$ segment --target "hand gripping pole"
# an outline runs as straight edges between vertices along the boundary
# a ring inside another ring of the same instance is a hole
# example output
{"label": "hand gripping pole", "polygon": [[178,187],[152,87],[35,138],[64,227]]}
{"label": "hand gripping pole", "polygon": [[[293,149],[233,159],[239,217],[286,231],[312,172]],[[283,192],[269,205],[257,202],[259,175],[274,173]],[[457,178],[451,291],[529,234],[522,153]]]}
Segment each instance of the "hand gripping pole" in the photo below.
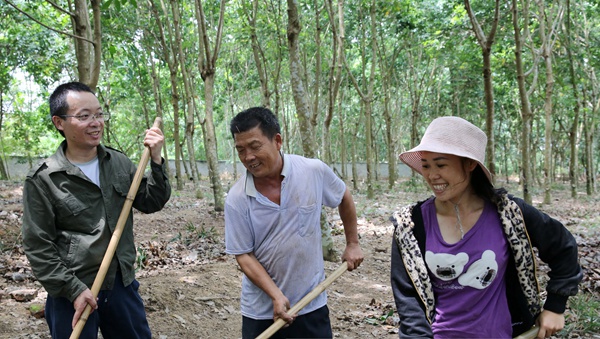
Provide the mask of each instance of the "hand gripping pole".
{"label": "hand gripping pole", "polygon": [[[347,262],[343,262],[333,273],[318,285],[310,292],[305,296],[287,312],[290,314],[297,314],[300,310],[306,306],[314,299],[324,291],[330,284],[344,273],[348,268]],[[279,318],[268,328],[255,339],[268,339],[286,324],[286,323],[283,319]]]}

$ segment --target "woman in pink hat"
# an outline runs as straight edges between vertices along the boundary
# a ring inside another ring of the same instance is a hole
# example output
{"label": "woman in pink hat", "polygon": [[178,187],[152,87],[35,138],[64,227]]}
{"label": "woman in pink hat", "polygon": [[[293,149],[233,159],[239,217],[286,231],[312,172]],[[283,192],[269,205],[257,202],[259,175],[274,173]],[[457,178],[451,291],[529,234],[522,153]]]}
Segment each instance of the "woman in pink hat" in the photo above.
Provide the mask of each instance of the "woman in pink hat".
{"label": "woman in pink hat", "polygon": [[[421,174],[433,192],[433,196],[423,201],[409,205],[394,214],[391,219],[395,227],[391,264],[391,281],[394,297],[400,320],[399,338],[513,338],[535,325],[539,327],[537,338],[547,338],[564,328],[564,313],[568,297],[576,294],[583,274],[578,261],[577,244],[570,232],[559,222],[501,189],[494,188],[490,172],[484,165],[487,137],[482,130],[465,120],[457,117],[441,117],[432,121],[418,146],[400,155],[400,159],[414,170]],[[536,275],[536,260],[533,247],[538,250],[539,258],[550,266],[545,302],[541,301],[541,293]]]}

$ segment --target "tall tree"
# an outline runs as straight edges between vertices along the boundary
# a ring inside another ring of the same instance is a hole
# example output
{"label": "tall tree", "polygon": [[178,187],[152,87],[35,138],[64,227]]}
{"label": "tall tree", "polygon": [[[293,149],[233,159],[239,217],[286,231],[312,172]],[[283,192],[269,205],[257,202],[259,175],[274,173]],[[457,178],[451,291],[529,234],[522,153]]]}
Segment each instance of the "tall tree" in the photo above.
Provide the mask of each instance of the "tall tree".
{"label": "tall tree", "polygon": [[491,67],[491,61],[492,47],[494,43],[499,19],[499,0],[495,0],[494,15],[491,24],[490,30],[487,36],[486,36],[471,7],[470,0],[464,0],[465,7],[467,11],[472,27],[482,52],[483,62],[484,94],[486,106],[486,133],[488,137],[488,144],[486,145],[487,165],[494,179],[495,173],[495,153],[494,122],[494,102],[493,83]]}
{"label": "tall tree", "polygon": [[[261,89],[261,105],[270,109],[270,98],[272,93],[269,88],[269,80],[265,55],[258,38],[257,20],[257,16],[259,12],[258,7],[258,0],[252,0],[251,5],[251,11],[246,10],[248,6],[242,6],[245,11],[246,18],[250,32],[250,38],[253,56],[255,62],[256,68],[260,83]],[[245,5],[246,0],[242,1]]]}
{"label": "tall tree", "polygon": [[572,199],[577,197],[577,163],[578,159],[577,152],[577,146],[579,122],[581,107],[581,102],[579,98],[579,93],[575,70],[573,54],[573,39],[571,27],[572,18],[571,15],[571,4],[570,0],[566,0],[566,25],[565,44],[569,65],[570,85],[571,83],[574,106],[573,104],[573,119],[569,133],[570,149],[569,172],[569,178],[571,194]]}
{"label": "tall tree", "polygon": [[[532,114],[531,105],[529,98],[529,93],[526,88],[524,67],[523,64],[523,45],[529,31],[529,19],[523,20],[523,28],[520,27],[519,20],[519,8],[516,0],[511,0],[512,8],[511,6],[514,34],[515,48],[514,52],[515,56],[516,73],[519,92],[522,123],[521,138],[521,180],[520,180],[523,192],[523,197],[527,203],[531,203],[533,199],[529,190],[531,172],[530,165],[531,129]],[[522,14],[528,19],[529,13],[529,0],[523,0]]]}
{"label": "tall tree", "polygon": [[178,71],[179,63],[177,51],[173,46],[172,37],[173,33],[165,34],[165,26],[170,33],[171,27],[168,17],[168,13],[162,0],[160,0],[162,11],[166,23],[163,25],[159,11],[154,0],[147,0],[150,7],[151,13],[155,20],[156,26],[155,26],[158,31],[157,38],[160,43],[160,54],[163,60],[168,65],[171,87],[171,102],[173,109],[173,134],[175,154],[175,166],[176,186],[177,190],[182,190],[184,182],[181,170],[182,153],[180,149],[179,122],[179,106]]}
{"label": "tall tree", "polygon": [[181,73],[181,78],[184,86],[186,107],[185,139],[188,151],[190,173],[193,179],[193,185],[195,186],[200,176],[198,170],[195,156],[194,139],[195,126],[194,121],[195,121],[194,117],[196,110],[196,106],[194,98],[196,97],[195,86],[193,86],[191,77],[187,68],[186,59],[183,49],[181,30],[182,23],[179,6],[180,6],[180,1],[176,0],[171,0],[171,10],[173,17],[173,25],[175,37],[173,41],[176,52],[179,58],[179,62]]}
{"label": "tall tree", "polygon": [[4,95],[4,90],[7,86],[0,86],[0,180],[5,180],[9,179],[9,174],[6,163],[6,155],[5,153],[3,131],[2,131],[4,119],[3,99]]}
{"label": "tall tree", "polygon": [[[320,91],[321,87],[320,80],[322,60],[321,49],[321,26],[320,17],[322,8],[321,7],[318,0],[313,0],[313,5],[315,13],[314,22],[315,28],[315,68],[313,86],[313,103],[311,109],[312,113],[310,119],[313,131],[317,131],[318,120],[317,122],[320,110],[319,103],[320,105]],[[304,67],[305,72],[307,72],[307,67]],[[316,144],[316,136],[313,139]],[[305,76],[306,81],[309,76]]]}
{"label": "tall tree", "polygon": [[[584,64],[584,70],[587,76],[589,82],[587,87],[584,91],[584,99],[586,109],[582,118],[584,146],[584,161],[586,188],[587,195],[591,195],[596,192],[596,176],[599,156],[597,146],[594,148],[597,143],[596,131],[598,130],[600,121],[600,83],[597,77],[596,70],[600,68],[599,61],[592,57],[597,49],[597,45],[586,43],[584,54],[587,57],[582,59],[589,61]],[[592,41],[594,36],[597,36],[598,31],[593,29],[593,27],[598,27],[598,19],[593,20],[592,15],[596,13],[597,6],[589,9],[591,13],[584,12],[584,23],[582,35],[582,41]],[[593,163],[596,159],[596,164]]]}
{"label": "tall tree", "polygon": [[[311,107],[308,101],[308,94],[304,86],[303,69],[300,60],[299,38],[302,27],[301,27],[297,4],[297,0],[288,0],[288,25],[287,30],[289,57],[290,80],[296,112],[299,122],[302,149],[305,157],[316,158],[316,141],[314,135],[314,128],[317,119],[316,112],[311,112]],[[337,261],[338,255],[334,248],[333,240],[331,234],[331,227],[328,221],[324,207],[321,210],[321,229],[323,256],[324,260],[333,261]],[[315,95],[318,101],[318,91]],[[316,69],[317,74],[320,70]]]}
{"label": "tall tree", "polygon": [[[407,64],[403,73],[404,85],[408,93],[410,100],[410,148],[415,147],[419,141],[419,124],[423,119],[421,115],[422,105],[425,99],[425,96],[436,78],[437,65],[436,60],[429,57],[421,43],[419,38],[410,33],[409,38],[405,43],[406,47],[405,56]],[[417,43],[411,40],[414,39]]]}
{"label": "tall tree", "polygon": [[600,89],[595,69],[588,66],[586,71],[591,81],[591,85],[589,91],[589,98],[586,98],[586,103],[589,108],[590,109],[584,110],[583,121],[584,147],[585,161],[584,166],[586,174],[586,193],[591,196],[596,190],[596,180],[594,159],[598,159],[594,155],[594,146],[596,138],[596,131],[598,127],[600,111]]}
{"label": "tall tree", "polygon": [[[398,112],[392,108],[393,97],[402,100],[402,95],[393,91],[397,77],[398,58],[401,51],[400,45],[401,39],[389,39],[390,33],[397,31],[397,25],[386,25],[378,24],[377,41],[377,57],[380,70],[381,92],[379,96],[384,101],[380,103],[383,119],[383,124],[385,125],[384,136],[385,145],[387,150],[386,155],[386,160],[388,167],[388,189],[392,189],[394,186],[398,177],[397,170],[397,140]],[[384,11],[388,13],[394,13],[394,7],[379,7],[379,12]],[[395,23],[397,19],[395,16],[389,15]],[[388,15],[383,22],[389,22]],[[379,19],[380,23],[383,20]]]}
{"label": "tall tree", "polygon": [[215,75],[216,71],[216,65],[221,45],[223,30],[223,23],[225,12],[225,0],[221,0],[217,26],[214,46],[214,50],[211,51],[207,28],[207,22],[203,7],[200,0],[195,0],[195,9],[199,43],[199,50],[197,62],[199,70],[205,86],[205,114],[202,120],[203,133],[203,137],[210,179],[214,197],[214,207],[215,211],[224,211],[224,195],[218,167],[217,142],[214,124],[213,111]]}
{"label": "tall tree", "polygon": [[553,99],[554,88],[553,59],[553,47],[555,43],[558,29],[561,23],[563,15],[563,8],[560,4],[554,8],[556,12],[554,17],[548,13],[544,0],[537,0],[539,20],[539,33],[541,44],[541,53],[544,60],[546,73],[544,109],[545,115],[545,135],[543,176],[544,180],[544,204],[551,204],[551,185],[552,181],[551,174],[552,159],[553,123]]}
{"label": "tall tree", "polygon": [[[331,152],[331,146],[330,129],[333,118],[339,91],[342,80],[342,74],[343,66],[341,60],[341,55],[343,48],[343,42],[344,36],[342,23],[343,21],[343,8],[344,0],[338,0],[335,11],[331,0],[326,0],[325,5],[328,13],[332,36],[332,43],[331,47],[332,57],[330,63],[330,69],[328,82],[327,101],[327,109],[325,118],[323,123],[322,144],[325,162],[332,165],[333,159]],[[336,22],[336,16],[338,19]]]}
{"label": "tall tree", "polygon": [[[78,37],[84,37],[85,39],[76,38],[74,39],[78,68],[79,81],[87,84],[93,89],[97,86],[101,67],[102,46],[101,13],[100,6],[101,0],[91,0],[92,11],[93,15],[93,25],[90,20],[87,0],[74,0],[74,9],[70,9],[69,14],[71,18],[74,34]],[[56,3],[46,0],[53,5]],[[59,10],[64,11],[64,9],[57,7]],[[94,42],[90,44],[90,40]]]}
{"label": "tall tree", "polygon": [[383,94],[383,116],[385,123],[385,137],[387,148],[388,178],[388,188],[391,189],[393,188],[397,179],[397,165],[396,142],[394,134],[394,115],[391,109],[391,92],[393,75],[394,73],[395,61],[400,50],[395,47],[389,59],[387,57],[385,47],[385,42],[381,40],[378,56],[379,54],[379,63],[383,71],[381,78]]}
{"label": "tall tree", "polygon": [[308,100],[308,95],[304,85],[302,65],[300,61],[299,38],[301,27],[297,4],[297,0],[287,0],[288,8],[288,26],[287,31],[289,55],[289,62],[290,80],[296,112],[299,124],[304,156],[314,158],[316,154],[316,145],[311,120],[312,114]]}
{"label": "tall tree", "polygon": [[[365,84],[366,89],[362,89],[347,62],[344,52],[343,57],[344,65],[355,89],[361,100],[362,107],[364,107],[365,127],[365,144],[366,154],[365,158],[367,174],[367,197],[370,199],[374,198],[375,191],[373,187],[374,183],[373,152],[373,123],[372,116],[373,100],[376,70],[376,62],[377,40],[376,28],[377,22],[375,16],[376,1],[374,0],[369,4],[370,32],[371,59],[367,62],[366,57],[368,40],[363,36],[363,48],[361,52],[362,56],[363,73],[369,68],[369,77]],[[367,79],[363,74],[362,79]]]}

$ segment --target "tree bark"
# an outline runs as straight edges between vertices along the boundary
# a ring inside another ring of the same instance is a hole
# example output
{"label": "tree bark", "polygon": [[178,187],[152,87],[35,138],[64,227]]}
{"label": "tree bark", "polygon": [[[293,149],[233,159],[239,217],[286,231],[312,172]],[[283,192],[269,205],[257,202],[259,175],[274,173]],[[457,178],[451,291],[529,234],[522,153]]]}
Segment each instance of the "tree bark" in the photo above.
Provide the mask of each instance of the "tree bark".
{"label": "tree bark", "polygon": [[[328,82],[328,103],[326,116],[324,120],[323,127],[322,143],[325,162],[331,165],[334,162],[331,150],[331,144],[330,129],[336,107],[336,103],[342,78],[342,71],[341,54],[343,47],[343,4],[343,0],[338,1],[337,11],[334,11],[331,0],[327,0],[325,3],[329,18],[332,34],[332,58],[330,64],[330,70]],[[335,21],[337,12],[338,22]]]}
{"label": "tree bark", "polygon": [[486,106],[486,133],[488,138],[488,142],[486,146],[487,162],[487,166],[492,175],[492,184],[495,179],[496,170],[495,169],[495,154],[494,119],[494,103],[493,82],[491,68],[491,54],[494,41],[499,20],[499,0],[495,0],[495,5],[494,16],[489,34],[485,35],[476,17],[471,8],[469,0],[463,0],[471,22],[473,31],[476,37],[482,52],[483,62],[484,94]]}
{"label": "tree bark", "polygon": [[343,88],[340,92],[340,99],[338,102],[338,110],[339,122],[340,126],[339,131],[340,167],[341,165],[342,178],[347,181],[348,176],[346,166],[347,162],[347,154],[345,134],[345,130],[346,130],[344,122],[345,120],[342,105],[344,90],[343,92]]}
{"label": "tree bark", "polygon": [[[519,93],[521,104],[522,127],[521,136],[521,160],[522,164],[521,177],[521,184],[523,192],[523,197],[526,202],[531,203],[532,201],[531,193],[529,192],[530,162],[530,157],[529,153],[531,141],[531,128],[530,130],[532,116],[529,96],[525,88],[525,76],[523,68],[522,56],[523,50],[523,38],[520,32],[518,9],[517,4],[517,0],[512,0],[512,17],[515,40],[515,58],[517,78]],[[529,9],[528,0],[524,0],[523,14],[527,17]],[[529,28],[526,19],[523,30],[525,31]]]}
{"label": "tree bark", "polygon": [[287,0],[288,8],[288,26],[287,30],[288,44],[290,58],[289,62],[290,78],[293,96],[299,123],[303,152],[305,157],[314,158],[316,154],[316,147],[314,137],[313,129],[310,121],[312,116],[308,102],[308,94],[305,89],[302,77],[302,68],[300,63],[299,50],[299,36],[301,29],[297,6],[296,5],[297,0]]}
{"label": "tree bark", "polygon": [[555,29],[562,20],[562,7],[559,6],[554,23],[548,15],[545,5],[545,0],[538,1],[539,19],[539,32],[540,36],[542,57],[544,57],[546,74],[545,93],[544,109],[545,115],[545,134],[544,157],[543,175],[544,183],[544,204],[551,204],[552,164],[552,141],[553,121],[552,117],[553,109],[553,103],[552,99],[554,83],[553,69],[552,66],[553,42],[555,34]]}
{"label": "tree bark", "polygon": [[594,163],[594,153],[595,136],[600,108],[600,94],[598,88],[598,83],[594,68],[590,67],[588,71],[589,78],[593,80],[593,84],[591,87],[591,92],[586,106],[591,106],[591,110],[588,115],[588,110],[584,110],[583,125],[585,143],[584,144],[585,151],[586,191],[587,195],[590,196],[594,194],[596,190],[596,182],[595,175],[596,171]]}
{"label": "tree bark", "polygon": [[[101,60],[101,21],[100,0],[92,0],[91,2],[94,19],[94,24],[90,21],[88,5],[86,0],[75,0],[71,18],[74,35],[85,38],[85,40],[75,38],[74,42],[77,61],[77,66],[79,81],[86,84],[94,90],[98,84]],[[88,43],[91,40],[93,44]]]}
{"label": "tree bark", "polygon": [[398,56],[399,49],[395,48],[388,59],[384,41],[385,37],[379,37],[382,43],[378,44],[379,49],[378,54],[379,63],[382,70],[381,73],[381,79],[383,103],[383,116],[385,123],[385,138],[387,146],[388,178],[388,189],[393,189],[398,176],[397,173],[397,168],[396,141],[394,137],[394,118],[390,108],[391,100],[391,93],[392,79],[395,68],[395,62]]}
{"label": "tree bark", "polygon": [[[181,157],[179,129],[179,95],[177,74],[178,62],[177,54],[172,47],[172,42],[167,43],[167,38],[165,35],[163,25],[160,19],[159,13],[154,2],[156,0],[148,0],[151,8],[151,11],[155,19],[156,25],[159,32],[159,37],[161,49],[164,61],[168,64],[171,87],[171,102],[173,109],[173,134],[175,153],[175,167],[176,189],[181,190],[183,189],[184,179],[182,176],[181,167]],[[162,9],[165,14],[166,26],[170,30],[167,16],[166,15],[167,11],[162,0],[160,0]]]}
{"label": "tree bark", "polygon": [[[316,158],[316,144],[313,131],[316,123],[316,113],[311,113],[311,109],[307,99],[308,95],[305,89],[302,74],[302,68],[300,63],[299,40],[299,36],[301,28],[296,0],[288,0],[288,26],[287,30],[288,46],[290,58],[289,63],[291,85],[294,101],[299,122],[300,131],[304,156],[311,158]],[[321,228],[323,259],[329,261],[338,261],[338,255],[333,246],[333,240],[331,236],[331,226],[327,220],[327,216],[322,207],[320,223]],[[318,102],[318,92],[316,92],[316,99]],[[319,72],[318,68],[315,72]]]}
{"label": "tree bark", "polygon": [[[317,124],[318,124],[317,120],[319,115],[320,109],[319,105],[320,99],[320,78],[322,61],[321,50],[321,29],[320,18],[321,8],[319,5],[320,0],[313,0],[313,4],[315,12],[315,50],[315,67],[313,87],[313,99],[312,112],[310,121],[312,126],[312,130],[316,132]],[[303,69],[307,72],[307,66]],[[304,79],[308,79],[307,75]]]}
{"label": "tree bark", "polygon": [[195,156],[194,139],[195,126],[194,123],[194,115],[196,111],[196,107],[194,99],[196,94],[186,66],[185,57],[183,50],[181,41],[182,41],[180,25],[181,21],[179,6],[180,0],[170,0],[173,19],[173,23],[175,38],[173,42],[175,46],[173,47],[177,52],[179,59],[179,63],[181,71],[182,80],[184,87],[187,108],[185,114],[186,118],[185,131],[185,136],[188,153],[188,158],[190,166],[190,174],[194,188],[196,188],[196,183],[200,178]]}
{"label": "tree bark", "polygon": [[215,130],[213,114],[214,96],[214,85],[216,69],[216,65],[222,40],[223,24],[225,9],[225,0],[220,0],[220,5],[219,20],[216,33],[214,49],[215,50],[211,51],[206,25],[206,21],[201,1],[195,0],[195,10],[199,36],[198,68],[205,85],[205,115],[202,121],[204,142],[209,174],[214,197],[214,211],[224,211],[224,194],[219,174],[218,163],[217,142]]}
{"label": "tree bark", "polygon": [[[347,73],[361,99],[365,120],[365,134],[366,164],[367,176],[366,180],[367,188],[367,198],[370,199],[374,198],[374,190],[373,186],[374,182],[373,155],[372,116],[373,91],[374,85],[376,61],[374,57],[370,63],[371,68],[367,84],[366,93],[364,93],[351,71],[343,52],[342,56]],[[376,38],[375,1],[372,1],[370,7],[370,18],[371,24],[370,28],[371,40],[371,47],[372,55],[376,56],[377,45]],[[365,58],[366,47],[363,47],[362,53],[363,65],[367,65]],[[366,69],[363,69],[363,78],[367,79],[364,75]],[[366,37],[362,42],[366,44]]]}
{"label": "tree bark", "polygon": [[574,102],[573,113],[573,118],[571,126],[569,130],[570,152],[569,167],[569,178],[571,194],[571,198],[577,198],[577,179],[578,173],[577,169],[578,161],[577,151],[578,133],[581,104],[579,97],[579,93],[575,76],[575,69],[572,51],[572,44],[573,40],[571,28],[571,7],[570,0],[566,0],[566,8],[567,12],[566,23],[566,42],[565,46],[569,63],[569,68],[570,80]]}
{"label": "tree bark", "polygon": [[2,131],[4,119],[3,98],[3,91],[0,87],[0,149],[2,153],[0,155],[0,180],[9,180],[9,175],[7,170],[4,143],[4,137]]}
{"label": "tree bark", "polygon": [[[257,36],[256,18],[258,13],[258,0],[252,0],[252,10],[250,13],[246,13],[248,23],[250,30],[250,38],[254,60],[261,88],[261,105],[264,107],[270,108],[270,101],[271,91],[269,90],[268,77],[263,56],[263,52]],[[247,6],[241,6],[244,8]]]}

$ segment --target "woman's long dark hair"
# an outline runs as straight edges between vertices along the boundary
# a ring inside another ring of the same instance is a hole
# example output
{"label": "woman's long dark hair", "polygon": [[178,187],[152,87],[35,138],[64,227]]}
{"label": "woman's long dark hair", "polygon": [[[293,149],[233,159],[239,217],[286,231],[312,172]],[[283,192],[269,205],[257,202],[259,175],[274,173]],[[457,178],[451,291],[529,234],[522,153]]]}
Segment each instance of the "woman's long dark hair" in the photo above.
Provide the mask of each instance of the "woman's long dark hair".
{"label": "woman's long dark hair", "polygon": [[504,188],[500,188],[496,189],[490,181],[484,172],[481,166],[478,165],[471,173],[471,185],[477,195],[485,199],[487,199],[495,203],[499,200],[501,196],[507,192]]}

